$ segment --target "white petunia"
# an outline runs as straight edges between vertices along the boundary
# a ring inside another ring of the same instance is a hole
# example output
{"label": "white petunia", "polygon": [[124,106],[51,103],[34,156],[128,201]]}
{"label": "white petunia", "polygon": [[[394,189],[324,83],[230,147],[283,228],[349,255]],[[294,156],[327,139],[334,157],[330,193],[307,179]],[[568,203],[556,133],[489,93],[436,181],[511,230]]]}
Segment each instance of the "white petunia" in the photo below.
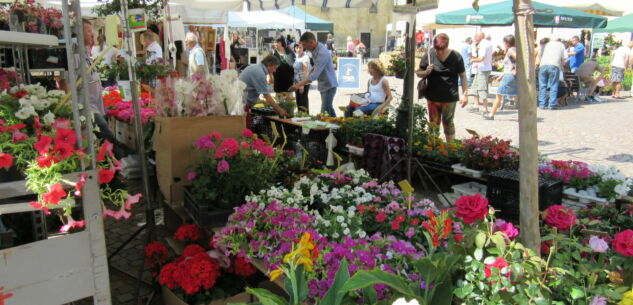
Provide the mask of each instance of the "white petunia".
{"label": "white petunia", "polygon": [[37,114],[33,106],[27,106],[29,107],[24,107],[17,111],[15,114],[16,117],[22,120],[25,120],[32,116],[36,116]]}
{"label": "white petunia", "polygon": [[48,126],[52,125],[55,121],[55,115],[51,112],[50,111],[45,115],[43,116],[42,120],[45,125]]}
{"label": "white petunia", "polygon": [[336,217],[337,222],[341,223],[344,222],[345,218],[344,217],[339,215],[339,216]]}
{"label": "white petunia", "polygon": [[343,231],[344,236],[345,235],[349,235],[350,233],[350,232],[349,228],[345,228]]}

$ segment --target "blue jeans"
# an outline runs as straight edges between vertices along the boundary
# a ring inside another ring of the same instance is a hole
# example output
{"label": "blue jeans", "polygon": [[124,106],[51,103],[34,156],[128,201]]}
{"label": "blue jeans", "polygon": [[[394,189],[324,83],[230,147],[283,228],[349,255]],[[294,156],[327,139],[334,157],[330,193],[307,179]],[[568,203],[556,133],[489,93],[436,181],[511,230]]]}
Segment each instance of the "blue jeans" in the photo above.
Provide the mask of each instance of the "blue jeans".
{"label": "blue jeans", "polygon": [[[539,92],[538,99],[540,108],[551,107],[549,108],[556,107],[557,103],[558,84],[560,76],[560,71],[559,67],[551,65],[547,65],[539,67]],[[549,94],[547,94],[547,90],[549,90]]]}
{"label": "blue jeans", "polygon": [[357,108],[355,108],[351,106],[347,106],[347,110],[345,113],[345,117],[352,117],[354,112],[357,110],[361,110],[365,115],[371,115],[376,108],[382,104],[380,103],[371,103],[364,106],[361,106]]}
{"label": "blue jeans", "polygon": [[320,91],[322,104],[321,109],[321,113],[325,114],[326,113],[331,117],[336,117],[336,113],[333,107],[333,102],[337,89],[338,88],[334,87],[321,92]]}

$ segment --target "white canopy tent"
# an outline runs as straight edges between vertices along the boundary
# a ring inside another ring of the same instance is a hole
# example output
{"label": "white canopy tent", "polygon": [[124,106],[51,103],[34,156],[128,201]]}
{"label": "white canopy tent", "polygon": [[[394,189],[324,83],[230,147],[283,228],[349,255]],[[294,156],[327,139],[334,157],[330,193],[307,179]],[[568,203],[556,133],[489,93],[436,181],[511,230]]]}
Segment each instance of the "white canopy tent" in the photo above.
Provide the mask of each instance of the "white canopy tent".
{"label": "white canopy tent", "polygon": [[287,15],[277,11],[261,11],[257,12],[228,12],[228,27],[254,27],[260,29],[305,29],[305,23],[304,21]]}

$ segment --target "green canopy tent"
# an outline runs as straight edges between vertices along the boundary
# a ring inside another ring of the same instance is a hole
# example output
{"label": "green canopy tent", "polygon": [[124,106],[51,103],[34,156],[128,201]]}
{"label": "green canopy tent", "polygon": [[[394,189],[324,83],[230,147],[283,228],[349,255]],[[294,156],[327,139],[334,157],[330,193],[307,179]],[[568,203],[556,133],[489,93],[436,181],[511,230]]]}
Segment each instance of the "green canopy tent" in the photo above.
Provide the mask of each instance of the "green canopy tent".
{"label": "green canopy tent", "polygon": [[609,33],[632,32],[633,32],[633,14],[629,14],[619,18],[611,20],[605,28],[594,29],[594,32]]}
{"label": "green canopy tent", "polygon": [[[513,1],[509,0],[481,6],[477,12],[472,8],[443,13],[436,15],[436,24],[468,25],[491,26],[510,25],[514,23]],[[536,11],[533,17],[534,25],[542,27],[584,28],[604,28],[607,24],[607,18],[602,16],[591,14],[573,9],[566,8],[549,5],[537,2],[531,2]]]}
{"label": "green canopy tent", "polygon": [[333,23],[329,21],[321,19],[307,13],[298,7],[296,6],[290,6],[286,8],[279,10],[281,12],[297,19],[305,21],[305,27],[310,30],[317,31],[324,31],[333,32]]}

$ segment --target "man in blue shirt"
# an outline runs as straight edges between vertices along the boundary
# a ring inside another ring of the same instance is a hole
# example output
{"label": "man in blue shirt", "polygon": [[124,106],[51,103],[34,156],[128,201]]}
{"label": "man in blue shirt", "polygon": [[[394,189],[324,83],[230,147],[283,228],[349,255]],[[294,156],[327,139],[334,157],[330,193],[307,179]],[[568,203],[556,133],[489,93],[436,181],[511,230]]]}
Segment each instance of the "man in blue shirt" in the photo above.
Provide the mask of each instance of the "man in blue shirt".
{"label": "man in blue shirt", "polygon": [[576,69],[580,67],[580,65],[584,62],[585,56],[585,47],[579,40],[579,36],[573,36],[571,39],[571,43],[573,47],[573,51],[568,53],[569,57],[569,61],[571,72],[575,73]]}
{"label": "man in blue shirt", "polygon": [[464,64],[468,82],[469,86],[470,85],[472,81],[471,67],[472,39],[471,37],[468,37],[464,42],[460,50],[460,53],[463,59]]}
{"label": "man in blue shirt", "polygon": [[338,85],[334,69],[332,57],[326,46],[316,40],[314,34],[310,32],[306,32],[300,37],[300,42],[304,48],[312,53],[312,58],[314,62],[314,66],[311,72],[307,78],[289,88],[289,91],[295,91],[312,81],[318,80],[318,89],[321,95],[322,104],[321,109],[321,113],[325,113],[334,118],[336,115],[333,105],[334,96],[335,96]]}
{"label": "man in blue shirt", "polygon": [[288,116],[287,112],[274,101],[268,88],[267,79],[267,74],[272,74],[276,71],[280,64],[279,58],[271,55],[263,59],[260,64],[254,65],[249,65],[240,75],[239,79],[247,85],[244,91],[244,103],[252,107],[255,104],[259,101],[260,94],[264,96],[265,100],[281,117]]}

